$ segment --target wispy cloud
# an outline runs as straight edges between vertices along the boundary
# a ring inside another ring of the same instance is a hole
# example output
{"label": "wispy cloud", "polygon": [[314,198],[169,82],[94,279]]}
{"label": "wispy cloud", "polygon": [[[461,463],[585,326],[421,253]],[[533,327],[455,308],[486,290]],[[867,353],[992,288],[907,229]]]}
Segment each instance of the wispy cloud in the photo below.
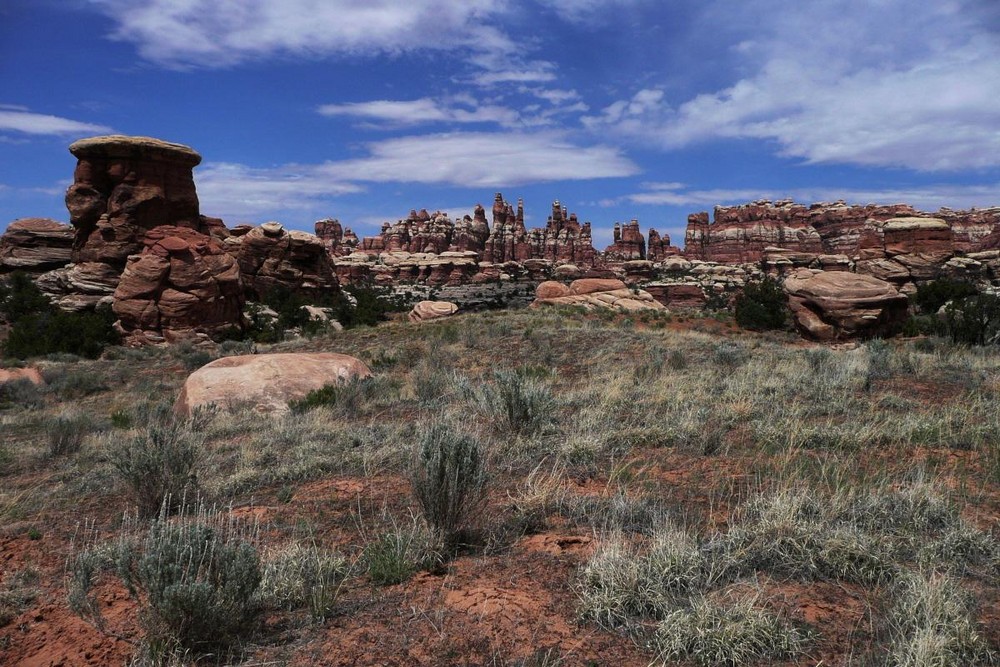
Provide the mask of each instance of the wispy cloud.
{"label": "wispy cloud", "polygon": [[503,125],[515,124],[520,115],[512,109],[496,105],[478,105],[474,100],[455,97],[436,99],[426,98],[403,101],[389,100],[323,105],[318,108],[319,113],[326,116],[347,116],[387,122],[396,125],[406,125],[437,122],[466,124],[471,123],[495,123]]}
{"label": "wispy cloud", "polygon": [[[367,183],[420,183],[474,188],[511,186],[534,182],[598,179],[636,174],[639,168],[612,146],[576,146],[559,133],[448,133],[397,138],[368,144],[368,155],[353,159],[312,164],[292,164],[261,168],[232,163],[208,163],[194,171],[203,212],[228,219],[253,220],[291,210],[316,210],[339,196],[363,192]],[[471,211],[471,207],[456,208],[452,213]]]}
{"label": "wispy cloud", "polygon": [[412,0],[402,3],[391,0],[369,0],[363,3],[352,0],[284,0],[280,3],[263,0],[94,0],[118,25],[113,35],[116,39],[135,42],[144,58],[162,64],[213,67],[232,65],[246,60],[275,55],[314,57],[333,54],[396,53],[434,48],[452,48],[458,39],[467,44],[473,26],[495,14],[501,6],[500,0],[469,0],[462,2],[442,2],[438,0]]}
{"label": "wispy cloud", "polygon": [[[704,11],[736,38],[731,47],[747,75],[721,90],[707,92],[672,106],[662,89],[644,88],[631,98],[613,103],[586,121],[590,128],[652,142],[670,149],[716,139],[760,139],[773,141],[780,155],[803,159],[809,163],[844,163],[873,166],[898,166],[927,171],[995,167],[1000,163],[1000,42],[983,13],[996,10],[980,0],[955,0],[914,8],[909,0],[827,0],[818,4],[773,0],[741,6],[719,0]],[[750,20],[765,15],[767,22]]]}
{"label": "wispy cloud", "polygon": [[11,105],[2,105],[0,109],[0,131],[15,132],[32,135],[67,135],[106,134],[112,132],[111,128],[103,125],[78,121],[58,116],[31,112],[24,107]]}
{"label": "wispy cloud", "polygon": [[370,156],[326,164],[323,170],[335,179],[380,182],[402,182],[447,184],[466,187],[495,187],[564,180],[582,180],[635,175],[639,168],[616,148],[603,145],[584,146],[574,145],[563,133],[551,132],[466,133],[457,132],[390,139],[369,144]]}
{"label": "wispy cloud", "polygon": [[257,220],[262,216],[272,215],[284,210],[312,210],[335,196],[362,191],[361,187],[353,183],[332,181],[319,165],[284,165],[272,168],[255,168],[233,163],[214,162],[205,164],[194,172],[202,211],[210,215],[239,220]]}

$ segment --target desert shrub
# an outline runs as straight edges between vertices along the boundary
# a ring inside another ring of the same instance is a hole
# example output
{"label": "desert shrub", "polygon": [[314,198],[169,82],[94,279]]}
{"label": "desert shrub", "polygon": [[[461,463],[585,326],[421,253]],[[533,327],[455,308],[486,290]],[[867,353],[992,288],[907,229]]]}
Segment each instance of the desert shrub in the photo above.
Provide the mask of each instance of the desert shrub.
{"label": "desert shrub", "polygon": [[12,324],[26,317],[37,313],[50,311],[53,307],[49,299],[37,287],[29,275],[20,271],[15,271],[8,276],[6,282],[0,280],[0,316],[7,322]]}
{"label": "desert shrub", "polygon": [[139,619],[145,634],[145,649],[150,655],[165,659],[179,650],[200,654],[227,647],[256,630],[262,608],[257,594],[261,579],[260,559],[255,545],[257,529],[240,524],[231,517],[203,509],[172,519],[162,512],[145,531],[139,531],[135,525],[126,526],[122,539],[112,548],[98,546],[79,552],[72,561],[70,573],[70,605],[75,612],[99,625],[104,622],[92,590],[102,571],[113,569],[139,605]]}
{"label": "desert shrub", "polygon": [[942,306],[951,301],[962,300],[967,297],[976,295],[978,291],[974,285],[968,281],[942,278],[919,285],[916,292],[911,298],[914,303],[922,313],[930,315],[937,313]]}
{"label": "desert shrub", "polygon": [[44,369],[43,375],[50,389],[64,400],[76,400],[108,389],[104,378],[92,369],[69,366],[57,366]]}
{"label": "desert shrub", "polygon": [[195,468],[198,456],[198,441],[193,432],[184,423],[161,417],[149,421],[139,432],[111,446],[109,456],[112,467],[129,489],[141,515],[145,517],[155,516],[163,504],[170,510],[180,506],[186,494],[194,490],[196,485]]}
{"label": "desert shrub", "polygon": [[716,365],[729,369],[734,369],[749,361],[752,352],[737,343],[723,342],[716,345],[713,350],[712,359]]}
{"label": "desert shrub", "polygon": [[38,571],[31,567],[17,571],[11,570],[4,574],[0,582],[0,628],[6,626],[31,605],[37,597],[40,591],[39,587],[40,579]]}
{"label": "desert shrub", "polygon": [[479,410],[487,419],[496,432],[505,434],[530,435],[539,431],[551,421],[555,407],[555,400],[550,386],[546,383],[523,375],[513,370],[501,369],[493,371],[491,380],[474,389],[473,395]]}
{"label": "desert shrub", "polygon": [[478,441],[445,423],[437,423],[426,429],[421,435],[410,471],[412,490],[426,520],[439,534],[443,543],[449,548],[457,546],[459,540],[475,520],[482,506],[487,478],[485,453]]}
{"label": "desert shrub", "polygon": [[306,544],[295,542],[281,549],[271,552],[264,561],[259,595],[261,600],[270,607],[289,610],[303,607],[308,609],[311,617],[318,622],[324,620],[332,611],[344,583],[351,571],[351,563],[342,554],[321,548],[313,542]]}
{"label": "desert shrub", "polygon": [[888,618],[892,641],[889,649],[891,664],[903,667],[963,667],[967,665],[997,665],[997,656],[990,649],[987,641],[978,630],[970,599],[955,579],[941,574],[914,574],[907,575],[898,583],[894,592],[895,601]]}
{"label": "desert shrub", "polygon": [[87,414],[63,413],[49,420],[45,427],[48,443],[48,452],[51,457],[62,456],[78,452],[81,448],[84,440],[96,427],[93,421]]}
{"label": "desert shrub", "polygon": [[950,302],[945,308],[944,319],[946,331],[953,342],[981,346],[1000,342],[1000,297],[989,294],[982,294]]}
{"label": "desert shrub", "polygon": [[35,408],[40,407],[44,404],[43,389],[26,379],[20,379],[0,384],[0,410],[13,407],[20,408]]}
{"label": "desert shrub", "polygon": [[656,630],[654,645],[658,652],[658,658],[664,666],[679,660],[689,660],[706,667],[751,665],[787,659],[803,653],[808,638],[803,632],[786,624],[774,614],[758,607],[759,601],[756,596],[746,596],[728,605],[700,597],[692,601],[690,608],[676,610],[668,614],[659,624]]}
{"label": "desert shrub", "polygon": [[747,284],[735,301],[735,319],[741,328],[760,331],[785,328],[788,318],[787,297],[781,285],[775,280],[766,276],[761,282]]}
{"label": "desert shrub", "polygon": [[407,581],[417,570],[434,568],[440,563],[441,557],[439,538],[427,526],[424,522],[415,517],[408,525],[396,526],[367,545],[364,551],[363,558],[371,581],[377,585],[393,585]]}
{"label": "desert shrub", "polygon": [[394,294],[390,288],[386,288],[371,286],[348,286],[343,289],[348,296],[335,310],[335,318],[346,328],[361,326],[373,326],[386,319],[390,313],[405,311],[411,306],[404,297]]}
{"label": "desert shrub", "polygon": [[352,380],[325,385],[321,388],[310,392],[301,399],[290,401],[289,406],[294,413],[301,413],[322,407],[329,408],[334,408],[343,413],[348,414],[357,412],[369,396],[372,383],[365,379],[352,379]]}

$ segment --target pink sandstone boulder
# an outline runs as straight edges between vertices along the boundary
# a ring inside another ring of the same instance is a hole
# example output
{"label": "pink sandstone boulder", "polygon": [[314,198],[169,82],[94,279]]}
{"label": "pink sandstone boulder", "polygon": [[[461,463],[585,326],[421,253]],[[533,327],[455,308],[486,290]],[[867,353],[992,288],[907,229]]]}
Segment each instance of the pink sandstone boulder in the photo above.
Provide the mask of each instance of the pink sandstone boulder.
{"label": "pink sandstone boulder", "polygon": [[547,305],[558,305],[579,306],[588,310],[599,309],[608,309],[626,312],[649,310],[666,310],[651,294],[642,290],[631,290],[622,281],[615,279],[593,279],[574,280],[568,288],[553,281],[542,282],[536,290],[536,299],[530,306],[535,308]]}
{"label": "pink sandstone boulder", "polygon": [[425,300],[416,304],[411,311],[408,316],[409,321],[414,323],[447,317],[456,313],[458,309],[457,305],[450,302]]}
{"label": "pink sandstone boulder", "polygon": [[801,269],[786,277],[784,288],[789,297],[789,304],[799,328],[812,337],[822,340],[857,337],[888,336],[898,333],[907,316],[907,297],[889,283],[871,276],[839,271],[816,271]]}
{"label": "pink sandstone boulder", "polygon": [[371,371],[365,363],[351,356],[332,353],[281,353],[225,357],[211,362],[194,372],[187,378],[175,403],[174,410],[178,416],[189,417],[197,408],[210,406],[229,407],[247,405],[260,412],[279,414],[289,412],[289,401],[302,399],[310,392],[327,385],[371,377]]}

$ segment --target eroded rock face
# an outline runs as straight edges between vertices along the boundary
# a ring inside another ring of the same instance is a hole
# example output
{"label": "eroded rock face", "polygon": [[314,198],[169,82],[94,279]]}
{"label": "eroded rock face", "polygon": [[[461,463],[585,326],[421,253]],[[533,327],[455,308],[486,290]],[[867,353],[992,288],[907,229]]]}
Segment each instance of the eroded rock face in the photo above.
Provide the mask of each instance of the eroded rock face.
{"label": "eroded rock face", "polygon": [[78,160],[73,183],[66,193],[66,203],[76,234],[73,262],[101,262],[123,267],[129,255],[141,252],[145,233],[159,226],[168,225],[198,229],[202,226],[192,170],[201,160],[201,156],[189,147],[146,137],[114,135],[84,139],[73,143],[69,150]]}
{"label": "eroded rock face", "polygon": [[287,230],[278,222],[269,222],[254,228],[243,236],[227,239],[226,248],[237,258],[245,289],[249,298],[256,299],[277,288],[301,292],[315,292],[337,290],[338,284],[334,266],[324,241],[315,235],[293,230]]}
{"label": "eroded rock face", "polygon": [[907,316],[907,297],[899,292],[891,283],[870,276],[838,271],[832,272],[799,269],[785,279],[784,286],[797,326],[808,335],[819,340],[830,340],[844,338],[882,336],[887,337],[899,332]]}
{"label": "eroded rock face", "polygon": [[447,317],[455,314],[458,310],[458,306],[454,303],[442,301],[432,301],[426,300],[416,303],[408,316],[409,322],[422,322]]}
{"label": "eroded rock face", "polygon": [[685,253],[688,258],[726,263],[752,263],[763,261],[778,274],[800,267],[851,270],[888,280],[908,289],[915,288],[912,283],[934,279],[942,275],[944,265],[954,256],[986,250],[1000,224],[1000,208],[960,211],[942,209],[932,217],[905,204],[850,206],[843,202],[814,204],[807,207],[787,200],[775,202],[764,200],[736,207],[716,207],[713,223],[706,212],[689,216]]}
{"label": "eroded rock face", "polygon": [[645,240],[640,231],[638,221],[634,219],[632,221],[623,225],[615,222],[613,233],[613,244],[605,250],[605,258],[611,261],[618,261],[625,262],[633,260],[646,260]]}
{"label": "eroded rock face", "polygon": [[74,237],[73,227],[50,219],[40,218],[27,218],[17,220],[11,223],[0,238],[0,272],[21,270],[31,273],[38,273],[62,267],[70,262]]}
{"label": "eroded rock face", "polygon": [[211,362],[194,372],[187,378],[175,403],[174,412],[181,416],[188,417],[199,407],[214,405],[223,408],[232,406],[251,405],[256,411],[278,414],[289,412],[289,401],[302,399],[310,392],[327,385],[371,377],[371,369],[361,360],[346,355],[331,353],[284,353],[225,357]]}
{"label": "eroded rock face", "polygon": [[562,305],[579,306],[589,310],[596,309],[608,309],[629,312],[647,310],[665,310],[664,306],[655,299],[649,293],[642,290],[630,290],[622,281],[614,279],[582,279],[573,281],[569,286],[553,281],[542,282],[536,290],[536,298],[530,307],[539,307],[547,305]]}
{"label": "eroded rock face", "polygon": [[244,327],[242,315],[244,300],[239,267],[234,257],[226,252],[216,239],[187,228],[162,226],[147,233],[144,240],[144,252],[130,258],[114,293],[113,310],[119,319],[118,326],[128,342],[139,344],[165,340],[170,342],[202,333],[212,338]]}

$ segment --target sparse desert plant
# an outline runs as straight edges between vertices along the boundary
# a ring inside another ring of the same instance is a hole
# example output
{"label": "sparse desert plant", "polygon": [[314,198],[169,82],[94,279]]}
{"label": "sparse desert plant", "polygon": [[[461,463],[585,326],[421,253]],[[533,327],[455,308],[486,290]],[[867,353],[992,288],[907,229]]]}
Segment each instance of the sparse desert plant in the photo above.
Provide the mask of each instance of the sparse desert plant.
{"label": "sparse desert plant", "polygon": [[891,664],[901,667],[963,667],[971,665],[983,666],[997,664],[997,656],[990,648],[985,638],[978,630],[970,599],[956,580],[946,575],[934,573],[914,573],[905,577],[898,583],[894,592],[895,601],[888,618],[892,639],[889,649]]}
{"label": "sparse desert plant", "polygon": [[28,379],[21,379],[0,384],[0,410],[11,408],[34,408],[41,407],[44,403],[43,390]]}
{"label": "sparse desert plant", "polygon": [[33,603],[39,594],[40,573],[30,566],[20,570],[7,572],[0,580],[0,628],[6,626]]}
{"label": "sparse desert plant", "polygon": [[267,553],[262,568],[262,577],[259,594],[263,604],[280,609],[307,608],[314,621],[322,621],[332,612],[344,584],[352,571],[352,563],[340,553],[319,547],[314,541],[304,542],[295,542]]}
{"label": "sparse desert plant", "polygon": [[411,517],[409,523],[401,525],[395,523],[392,529],[382,534],[366,546],[363,557],[370,580],[377,585],[387,586],[404,582],[420,569],[434,568],[440,563],[442,555],[439,537],[418,517]]}
{"label": "sparse desert plant", "polygon": [[80,552],[72,561],[70,573],[70,604],[75,611],[88,620],[101,624],[100,607],[92,593],[93,586],[104,571],[113,569],[140,606],[139,619],[144,632],[144,649],[150,655],[164,659],[179,651],[189,651],[199,655],[226,648],[253,632],[258,626],[261,608],[257,593],[261,580],[260,560],[256,546],[257,528],[213,510],[199,508],[172,519],[164,511],[142,532],[134,519],[127,522],[121,540],[110,549],[98,545]]}
{"label": "sparse desert plant", "polygon": [[136,433],[119,441],[110,447],[109,457],[112,467],[129,489],[141,516],[148,517],[156,516],[163,504],[173,510],[183,503],[186,495],[193,496],[196,485],[195,468],[198,458],[199,438],[184,423],[170,419],[158,419],[150,422]]}
{"label": "sparse desert plant", "polygon": [[552,420],[555,401],[551,387],[546,383],[523,375],[513,370],[502,369],[494,371],[489,381],[474,389],[473,394],[479,411],[485,416],[496,432],[503,434],[530,435],[540,431]]}
{"label": "sparse desert plant", "polygon": [[476,520],[483,504],[487,477],[485,452],[477,440],[447,423],[435,423],[423,431],[411,465],[410,476],[413,493],[427,521],[439,534],[443,543],[450,548],[454,547]]}
{"label": "sparse desert plant", "polygon": [[53,457],[68,455],[78,452],[81,448],[85,439],[96,427],[93,421],[88,415],[77,413],[67,412],[58,415],[49,420],[46,426],[46,433],[48,441],[48,454]]}
{"label": "sparse desert plant", "polygon": [[667,615],[656,628],[654,645],[658,652],[658,660],[664,665],[674,664],[676,660],[690,660],[704,667],[753,665],[790,658],[803,653],[808,639],[806,634],[784,622],[776,615],[759,607],[761,600],[757,595],[744,595],[733,603],[725,604],[702,597],[694,598],[689,608],[675,610]]}

